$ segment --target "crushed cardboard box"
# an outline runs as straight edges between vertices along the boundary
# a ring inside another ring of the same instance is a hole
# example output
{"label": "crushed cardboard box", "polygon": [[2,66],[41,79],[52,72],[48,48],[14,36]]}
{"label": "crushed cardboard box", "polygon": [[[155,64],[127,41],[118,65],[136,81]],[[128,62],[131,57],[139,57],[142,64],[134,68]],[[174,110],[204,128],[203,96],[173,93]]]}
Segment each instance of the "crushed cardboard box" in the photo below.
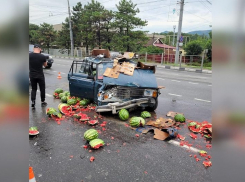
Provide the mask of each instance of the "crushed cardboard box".
{"label": "crushed cardboard box", "polygon": [[154,138],[160,140],[164,140],[168,138],[169,137],[169,133],[164,132],[158,129],[154,129]]}
{"label": "crushed cardboard box", "polygon": [[119,64],[117,59],[114,59],[113,68],[107,68],[103,75],[109,77],[114,78],[118,78],[120,73],[123,73],[127,75],[132,76],[134,72],[135,67],[134,64],[127,62],[123,62],[121,65]]}
{"label": "crushed cardboard box", "polygon": [[174,124],[175,126],[175,121],[169,118],[164,118],[160,117],[162,118],[156,119],[156,121],[149,121],[145,124],[148,125],[153,126],[160,129],[165,129],[173,126]]}

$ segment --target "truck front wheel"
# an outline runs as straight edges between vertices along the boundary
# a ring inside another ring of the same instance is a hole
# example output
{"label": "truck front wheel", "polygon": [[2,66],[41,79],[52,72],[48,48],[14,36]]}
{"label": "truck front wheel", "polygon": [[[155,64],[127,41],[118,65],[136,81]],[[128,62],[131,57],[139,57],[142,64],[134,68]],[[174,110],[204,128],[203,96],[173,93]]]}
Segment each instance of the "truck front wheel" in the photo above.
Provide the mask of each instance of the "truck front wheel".
{"label": "truck front wheel", "polygon": [[156,97],[154,106],[147,107],[147,108],[149,111],[153,111],[157,109],[158,105],[158,97],[157,99]]}

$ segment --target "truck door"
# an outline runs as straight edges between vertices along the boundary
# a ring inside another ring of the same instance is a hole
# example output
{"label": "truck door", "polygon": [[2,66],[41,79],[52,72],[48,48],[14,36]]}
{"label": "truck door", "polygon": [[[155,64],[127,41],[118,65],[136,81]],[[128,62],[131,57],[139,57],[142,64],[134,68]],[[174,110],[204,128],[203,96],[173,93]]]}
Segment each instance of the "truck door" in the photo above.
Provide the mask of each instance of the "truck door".
{"label": "truck door", "polygon": [[85,61],[73,61],[73,63],[68,76],[69,84],[69,88],[71,96],[73,96],[90,99],[93,100],[94,90],[94,78],[92,72],[91,66],[91,62]]}

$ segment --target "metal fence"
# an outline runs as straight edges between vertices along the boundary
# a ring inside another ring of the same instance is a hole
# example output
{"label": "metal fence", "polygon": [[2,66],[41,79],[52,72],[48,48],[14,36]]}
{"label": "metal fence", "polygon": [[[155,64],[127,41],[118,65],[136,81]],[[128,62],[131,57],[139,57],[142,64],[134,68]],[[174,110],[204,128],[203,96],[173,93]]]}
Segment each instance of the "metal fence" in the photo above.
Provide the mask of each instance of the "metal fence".
{"label": "metal fence", "polygon": [[175,60],[175,54],[163,54],[165,53],[159,54],[150,54],[146,53],[144,54],[138,54],[138,59],[139,61],[151,64],[158,64],[168,66],[173,66],[178,67],[183,70],[188,67],[192,67],[195,68],[200,69],[202,70],[204,58],[204,55],[180,55],[179,60],[179,61],[176,65]]}
{"label": "metal fence", "polygon": [[[70,50],[66,49],[49,49],[49,54],[56,57],[71,57],[71,55]],[[75,49],[74,52],[74,56],[72,57],[82,58],[86,55],[85,51],[81,49]],[[47,49],[43,49],[44,53],[48,53],[48,50]]]}

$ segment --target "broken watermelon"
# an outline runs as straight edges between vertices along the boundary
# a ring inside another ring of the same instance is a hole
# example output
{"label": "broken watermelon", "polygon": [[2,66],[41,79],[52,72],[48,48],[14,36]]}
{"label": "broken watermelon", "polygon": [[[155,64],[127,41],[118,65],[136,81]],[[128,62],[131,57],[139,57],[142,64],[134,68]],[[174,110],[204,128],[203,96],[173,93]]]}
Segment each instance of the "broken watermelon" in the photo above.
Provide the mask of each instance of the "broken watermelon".
{"label": "broken watermelon", "polygon": [[65,115],[70,113],[71,110],[72,112],[72,107],[67,104],[62,103],[58,105],[58,107],[59,111],[63,114],[65,114]]}
{"label": "broken watermelon", "polygon": [[88,122],[89,125],[94,125],[98,124],[98,120],[91,120],[89,121]]}
{"label": "broken watermelon", "polygon": [[29,135],[35,135],[39,134],[39,132],[37,128],[38,127],[30,127],[29,130]]}
{"label": "broken watermelon", "polygon": [[81,121],[85,121],[89,120],[89,118],[86,114],[78,113],[79,114],[74,114],[73,117],[80,120]]}

